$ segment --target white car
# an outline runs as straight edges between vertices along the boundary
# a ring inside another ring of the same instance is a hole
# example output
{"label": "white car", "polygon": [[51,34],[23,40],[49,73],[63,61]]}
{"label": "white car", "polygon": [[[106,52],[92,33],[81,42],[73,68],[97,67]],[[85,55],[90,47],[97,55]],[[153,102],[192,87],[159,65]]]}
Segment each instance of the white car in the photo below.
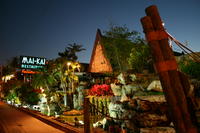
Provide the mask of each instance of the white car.
{"label": "white car", "polygon": [[32,108],[34,110],[40,111],[40,106],[38,105],[33,105]]}

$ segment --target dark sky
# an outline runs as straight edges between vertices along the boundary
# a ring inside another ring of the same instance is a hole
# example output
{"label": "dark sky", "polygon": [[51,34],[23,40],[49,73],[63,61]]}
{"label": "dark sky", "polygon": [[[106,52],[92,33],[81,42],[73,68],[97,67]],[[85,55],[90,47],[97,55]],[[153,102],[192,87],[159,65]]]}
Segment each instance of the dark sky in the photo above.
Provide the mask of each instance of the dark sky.
{"label": "dark sky", "polygon": [[89,62],[97,28],[99,28],[103,31],[108,29],[110,23],[121,25],[126,24],[130,30],[135,30],[143,33],[142,27],[140,21],[141,17],[145,16],[145,8],[153,4],[158,6],[159,11],[162,18],[165,23],[165,26],[169,33],[173,35],[177,39],[182,42],[188,42],[190,48],[195,51],[200,51],[200,6],[200,0],[0,0],[0,64],[4,63],[12,57],[23,55],[45,57],[48,59],[52,59],[58,57],[58,52],[64,51],[65,46],[70,43],[78,43],[83,45],[88,50],[79,53],[79,62]]}

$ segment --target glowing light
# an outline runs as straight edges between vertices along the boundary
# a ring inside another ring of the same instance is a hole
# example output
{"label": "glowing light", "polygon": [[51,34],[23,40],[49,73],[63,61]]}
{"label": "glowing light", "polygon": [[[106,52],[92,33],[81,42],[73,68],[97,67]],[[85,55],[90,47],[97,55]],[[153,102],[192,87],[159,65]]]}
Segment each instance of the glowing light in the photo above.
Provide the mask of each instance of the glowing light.
{"label": "glowing light", "polygon": [[2,77],[2,79],[4,82],[8,82],[6,81],[10,80],[15,77],[13,73],[12,75],[7,75]]}
{"label": "glowing light", "polygon": [[43,94],[44,90],[41,86],[40,88],[40,89]]}
{"label": "glowing light", "polygon": [[70,66],[71,64],[71,62],[68,62],[67,65]]}
{"label": "glowing light", "polygon": [[38,73],[33,71],[22,70],[22,73],[29,74],[33,74]]}

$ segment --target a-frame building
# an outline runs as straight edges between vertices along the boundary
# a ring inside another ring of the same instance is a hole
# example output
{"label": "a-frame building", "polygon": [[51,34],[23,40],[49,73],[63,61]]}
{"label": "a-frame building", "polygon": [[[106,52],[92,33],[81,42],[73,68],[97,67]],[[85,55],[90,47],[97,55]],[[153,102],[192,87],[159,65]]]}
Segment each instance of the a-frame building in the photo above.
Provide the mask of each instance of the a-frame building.
{"label": "a-frame building", "polygon": [[113,71],[112,68],[112,67],[109,61],[105,55],[105,50],[103,45],[102,44],[102,39],[103,37],[101,33],[100,29],[97,29],[96,37],[95,40],[92,53],[89,66],[89,70],[87,71],[94,73],[109,73]]}

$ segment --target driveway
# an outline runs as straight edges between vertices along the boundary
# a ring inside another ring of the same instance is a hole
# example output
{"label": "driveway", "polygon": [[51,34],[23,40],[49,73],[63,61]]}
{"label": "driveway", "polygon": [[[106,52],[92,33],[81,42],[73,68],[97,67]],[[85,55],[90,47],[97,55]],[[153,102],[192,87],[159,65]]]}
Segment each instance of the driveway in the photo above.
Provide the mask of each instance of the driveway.
{"label": "driveway", "polygon": [[4,103],[0,101],[0,133],[64,133],[64,132],[60,130],[50,126],[31,116],[25,113],[15,109]]}

